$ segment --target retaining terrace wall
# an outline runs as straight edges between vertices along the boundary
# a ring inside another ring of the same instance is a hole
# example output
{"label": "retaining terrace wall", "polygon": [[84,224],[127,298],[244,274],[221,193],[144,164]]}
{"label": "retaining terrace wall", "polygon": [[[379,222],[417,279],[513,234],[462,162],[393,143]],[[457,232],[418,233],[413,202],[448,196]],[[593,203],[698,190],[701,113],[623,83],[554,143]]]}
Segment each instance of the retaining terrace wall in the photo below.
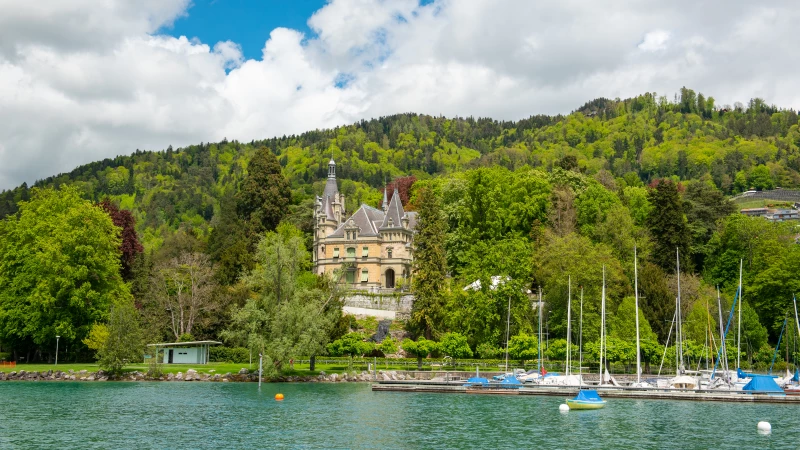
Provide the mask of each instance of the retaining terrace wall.
{"label": "retaining terrace wall", "polygon": [[362,294],[358,293],[351,293],[345,297],[344,307],[348,307],[369,310],[388,311],[395,312],[395,317],[399,319],[406,318],[411,311],[414,299],[413,294],[393,294],[371,293]]}

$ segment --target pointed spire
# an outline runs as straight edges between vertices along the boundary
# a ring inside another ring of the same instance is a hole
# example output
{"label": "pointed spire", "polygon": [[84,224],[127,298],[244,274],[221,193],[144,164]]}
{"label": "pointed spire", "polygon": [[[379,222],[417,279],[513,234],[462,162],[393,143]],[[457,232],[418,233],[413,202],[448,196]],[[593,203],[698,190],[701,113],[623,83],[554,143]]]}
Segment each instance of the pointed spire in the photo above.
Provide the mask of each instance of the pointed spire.
{"label": "pointed spire", "polygon": [[385,183],[385,179],[384,181],[384,185],[385,184],[383,195],[382,208],[385,213],[388,208],[388,204],[387,191],[388,187]]}
{"label": "pointed spire", "polygon": [[336,165],[332,156],[329,162],[329,167],[328,176],[322,197],[324,202],[324,198],[331,197],[332,202],[333,201],[337,200],[338,189],[335,172],[335,167]]}
{"label": "pointed spire", "polygon": [[405,214],[399,195],[398,191],[395,187],[395,189],[388,205],[384,220],[380,228],[390,228],[401,227],[402,222],[401,221]]}

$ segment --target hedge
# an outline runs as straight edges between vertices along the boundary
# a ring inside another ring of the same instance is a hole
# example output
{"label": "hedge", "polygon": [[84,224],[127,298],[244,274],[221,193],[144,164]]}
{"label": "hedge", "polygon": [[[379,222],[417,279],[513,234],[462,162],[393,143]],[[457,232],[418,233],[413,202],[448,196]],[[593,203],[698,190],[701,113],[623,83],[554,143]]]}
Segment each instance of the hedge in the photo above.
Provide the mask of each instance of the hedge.
{"label": "hedge", "polygon": [[218,346],[209,348],[209,356],[210,362],[242,363],[250,363],[250,353],[247,348],[239,347],[231,348]]}

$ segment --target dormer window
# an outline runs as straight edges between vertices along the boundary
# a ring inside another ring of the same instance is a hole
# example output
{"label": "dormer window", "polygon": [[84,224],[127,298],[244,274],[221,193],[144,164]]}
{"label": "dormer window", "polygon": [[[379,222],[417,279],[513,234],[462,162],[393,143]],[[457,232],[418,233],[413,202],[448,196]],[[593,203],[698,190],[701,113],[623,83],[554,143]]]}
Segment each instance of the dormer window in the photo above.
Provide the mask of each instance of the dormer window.
{"label": "dormer window", "polygon": [[391,218],[388,221],[388,227],[390,227],[390,228],[394,226],[393,221]]}

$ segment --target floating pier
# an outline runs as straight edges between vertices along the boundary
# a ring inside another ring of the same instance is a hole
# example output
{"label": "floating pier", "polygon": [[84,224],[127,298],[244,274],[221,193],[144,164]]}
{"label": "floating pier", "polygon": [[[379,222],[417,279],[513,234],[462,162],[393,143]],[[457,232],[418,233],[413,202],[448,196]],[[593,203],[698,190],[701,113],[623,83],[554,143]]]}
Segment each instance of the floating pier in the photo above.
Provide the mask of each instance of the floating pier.
{"label": "floating pier", "polygon": [[[702,401],[736,402],[753,403],[776,403],[800,405],[800,395],[788,395],[760,393],[753,393],[735,390],[698,390],[686,389],[654,388],[612,387],[587,386],[598,391],[603,398],[621,398],[667,400]],[[513,388],[491,385],[484,387],[466,387],[464,381],[381,381],[372,385],[372,391],[440,393],[490,395],[519,395],[567,397],[576,395],[578,391],[578,386],[542,386],[536,385]]]}

